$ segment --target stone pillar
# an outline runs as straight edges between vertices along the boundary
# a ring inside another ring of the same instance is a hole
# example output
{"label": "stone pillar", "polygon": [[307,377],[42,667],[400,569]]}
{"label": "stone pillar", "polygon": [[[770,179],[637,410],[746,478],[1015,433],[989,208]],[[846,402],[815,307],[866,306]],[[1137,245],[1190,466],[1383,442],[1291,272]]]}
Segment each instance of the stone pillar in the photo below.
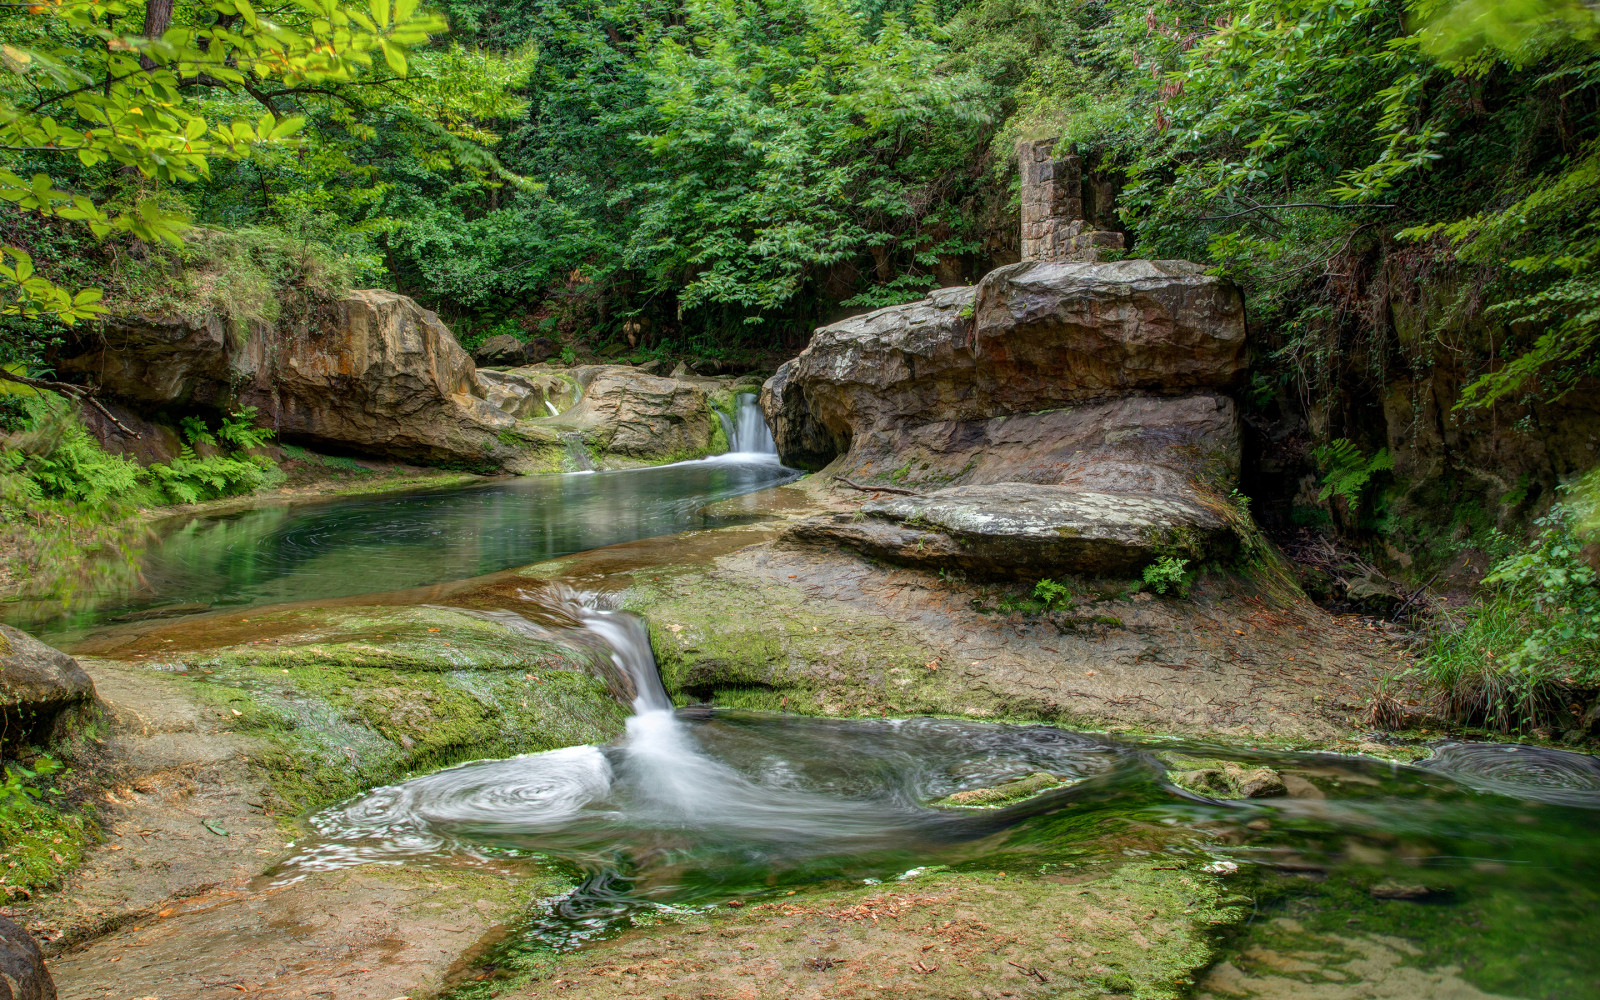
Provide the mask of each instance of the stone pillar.
{"label": "stone pillar", "polygon": [[1057,139],[1018,142],[1017,150],[1021,180],[1021,260],[1026,261],[1098,261],[1101,248],[1121,249],[1124,245],[1122,233],[1094,231],[1084,219],[1081,160],[1077,155],[1053,156]]}

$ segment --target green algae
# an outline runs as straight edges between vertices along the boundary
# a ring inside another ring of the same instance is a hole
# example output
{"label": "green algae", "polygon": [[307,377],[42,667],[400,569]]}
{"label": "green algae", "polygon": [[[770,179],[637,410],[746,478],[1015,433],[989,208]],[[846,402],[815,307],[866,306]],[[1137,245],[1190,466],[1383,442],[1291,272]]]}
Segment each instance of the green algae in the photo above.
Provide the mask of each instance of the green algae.
{"label": "green algae", "polygon": [[443,608],[376,608],[329,614],[319,626],[298,635],[180,656],[175,663],[197,697],[221,709],[233,730],[262,739],[266,745],[251,761],[279,799],[278,811],[297,813],[403,777],[473,759],[500,757],[609,740],[621,732],[626,713],[601,679],[588,673],[588,653],[517,633],[502,625]]}
{"label": "green algae", "polygon": [[929,803],[932,807],[947,808],[995,808],[1015,804],[1035,797],[1047,791],[1062,787],[1067,784],[1056,776],[1047,772],[1035,772],[994,786],[957,792]]}

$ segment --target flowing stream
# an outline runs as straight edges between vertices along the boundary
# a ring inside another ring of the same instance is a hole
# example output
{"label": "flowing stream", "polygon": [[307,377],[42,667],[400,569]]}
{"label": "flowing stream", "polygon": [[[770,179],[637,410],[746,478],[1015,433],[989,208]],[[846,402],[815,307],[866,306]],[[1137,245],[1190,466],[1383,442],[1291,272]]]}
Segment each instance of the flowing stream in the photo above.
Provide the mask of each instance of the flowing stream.
{"label": "flowing stream", "polygon": [[[1227,868],[1256,909],[1224,944],[1224,954],[1328,954],[1330,941],[1349,943],[1319,974],[1317,997],[1407,996],[1349,955],[1376,942],[1404,942],[1403,961],[1454,983],[1441,997],[1600,997],[1600,837],[1600,767],[1591,756],[1521,746],[1445,742],[1414,767],[1340,755],[1117,739],[1048,727],[924,718],[837,720],[674,707],[657,673],[642,620],[593,596],[551,592],[549,611],[604,645],[636,693],[625,736],[614,743],[468,763],[371,791],[311,816],[295,855],[271,876],[281,882],[356,864],[454,865],[534,858],[572,877],[575,890],[541,904],[502,949],[567,949],[671,912],[786,893],[795,887],[914,879],[931,868],[1043,874],[1150,853]],[[731,455],[649,470],[525,478],[471,487],[265,509],[198,519],[170,529],[145,560],[146,588],[42,629],[62,634],[122,615],[340,597],[467,578],[593,547],[720,523],[703,511],[710,502],[789,481],[751,395],[727,423]],[[1171,784],[1157,753],[1166,750],[1268,766],[1297,781],[1296,797],[1239,801],[1205,799]],[[1006,809],[956,810],[930,804],[944,796],[1038,771],[1056,774],[1064,786]]]}
{"label": "flowing stream", "polygon": [[[1141,744],[1038,725],[987,724],[943,719],[837,720],[689,709],[675,711],[659,680],[641,620],[573,595],[559,610],[605,642],[638,691],[625,737],[615,743],[469,763],[367,793],[311,817],[311,833],[275,878],[365,863],[418,865],[535,856],[571,874],[579,888],[545,904],[504,948],[565,949],[667,913],[737,898],[773,897],[800,885],[914,878],[927,867],[1049,872],[1101,859],[1107,835],[1130,832],[1117,851],[1238,865],[1240,887],[1256,897],[1257,912],[1231,945],[1234,950],[1307,947],[1294,936],[1351,943],[1404,939],[1419,967],[1460,969],[1461,981],[1496,995],[1535,998],[1594,996],[1600,984],[1600,954],[1592,940],[1600,905],[1600,851],[1593,833],[1600,816],[1600,766],[1593,757],[1525,746],[1445,743],[1420,765],[1405,766],[1346,756],[1178,743]],[[1274,767],[1316,789],[1306,797],[1237,801],[1207,800],[1168,783],[1156,750],[1173,750]],[[955,810],[928,805],[947,794],[1042,770],[1066,780],[1066,786],[1004,810]],[[1388,882],[1426,890],[1421,901],[1376,898]],[[1379,984],[1352,982],[1347,997],[1368,997]],[[1348,978],[1348,952],[1326,974]]]}

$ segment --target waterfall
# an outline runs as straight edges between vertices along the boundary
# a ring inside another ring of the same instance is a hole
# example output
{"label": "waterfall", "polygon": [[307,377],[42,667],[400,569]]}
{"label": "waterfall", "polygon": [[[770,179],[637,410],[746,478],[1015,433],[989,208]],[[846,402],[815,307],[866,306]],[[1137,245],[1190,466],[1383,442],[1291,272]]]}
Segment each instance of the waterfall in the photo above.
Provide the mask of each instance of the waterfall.
{"label": "waterfall", "polygon": [[545,404],[552,416],[557,416],[560,414],[560,410],[555,405],[555,404],[548,399],[546,399]]}
{"label": "waterfall", "polygon": [[728,452],[733,454],[738,451],[736,427],[732,419],[720,410],[714,410],[720,422],[729,445]]}
{"label": "waterfall", "polygon": [[775,459],[777,455],[776,445],[758,403],[758,395],[751,393],[737,394],[737,422],[730,439],[731,451],[741,454],[770,456]]}

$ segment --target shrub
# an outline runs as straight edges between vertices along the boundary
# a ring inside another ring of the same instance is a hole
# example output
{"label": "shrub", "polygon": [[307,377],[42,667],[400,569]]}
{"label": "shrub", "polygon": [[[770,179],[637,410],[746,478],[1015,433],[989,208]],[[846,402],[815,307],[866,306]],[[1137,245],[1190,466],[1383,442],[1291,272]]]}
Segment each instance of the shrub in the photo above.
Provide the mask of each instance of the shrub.
{"label": "shrub", "polygon": [[1482,603],[1458,620],[1444,619],[1420,663],[1423,676],[1439,697],[1443,711],[1458,721],[1481,724],[1503,731],[1538,728],[1556,722],[1576,695],[1600,688],[1600,579],[1581,554],[1596,513],[1595,478],[1593,474],[1535,523],[1536,535],[1524,550],[1499,561],[1482,581],[1489,591]]}
{"label": "shrub", "polygon": [[1180,595],[1187,593],[1191,575],[1184,570],[1190,561],[1172,556],[1163,556],[1143,569],[1143,582],[1160,594],[1166,594],[1169,589]]}

